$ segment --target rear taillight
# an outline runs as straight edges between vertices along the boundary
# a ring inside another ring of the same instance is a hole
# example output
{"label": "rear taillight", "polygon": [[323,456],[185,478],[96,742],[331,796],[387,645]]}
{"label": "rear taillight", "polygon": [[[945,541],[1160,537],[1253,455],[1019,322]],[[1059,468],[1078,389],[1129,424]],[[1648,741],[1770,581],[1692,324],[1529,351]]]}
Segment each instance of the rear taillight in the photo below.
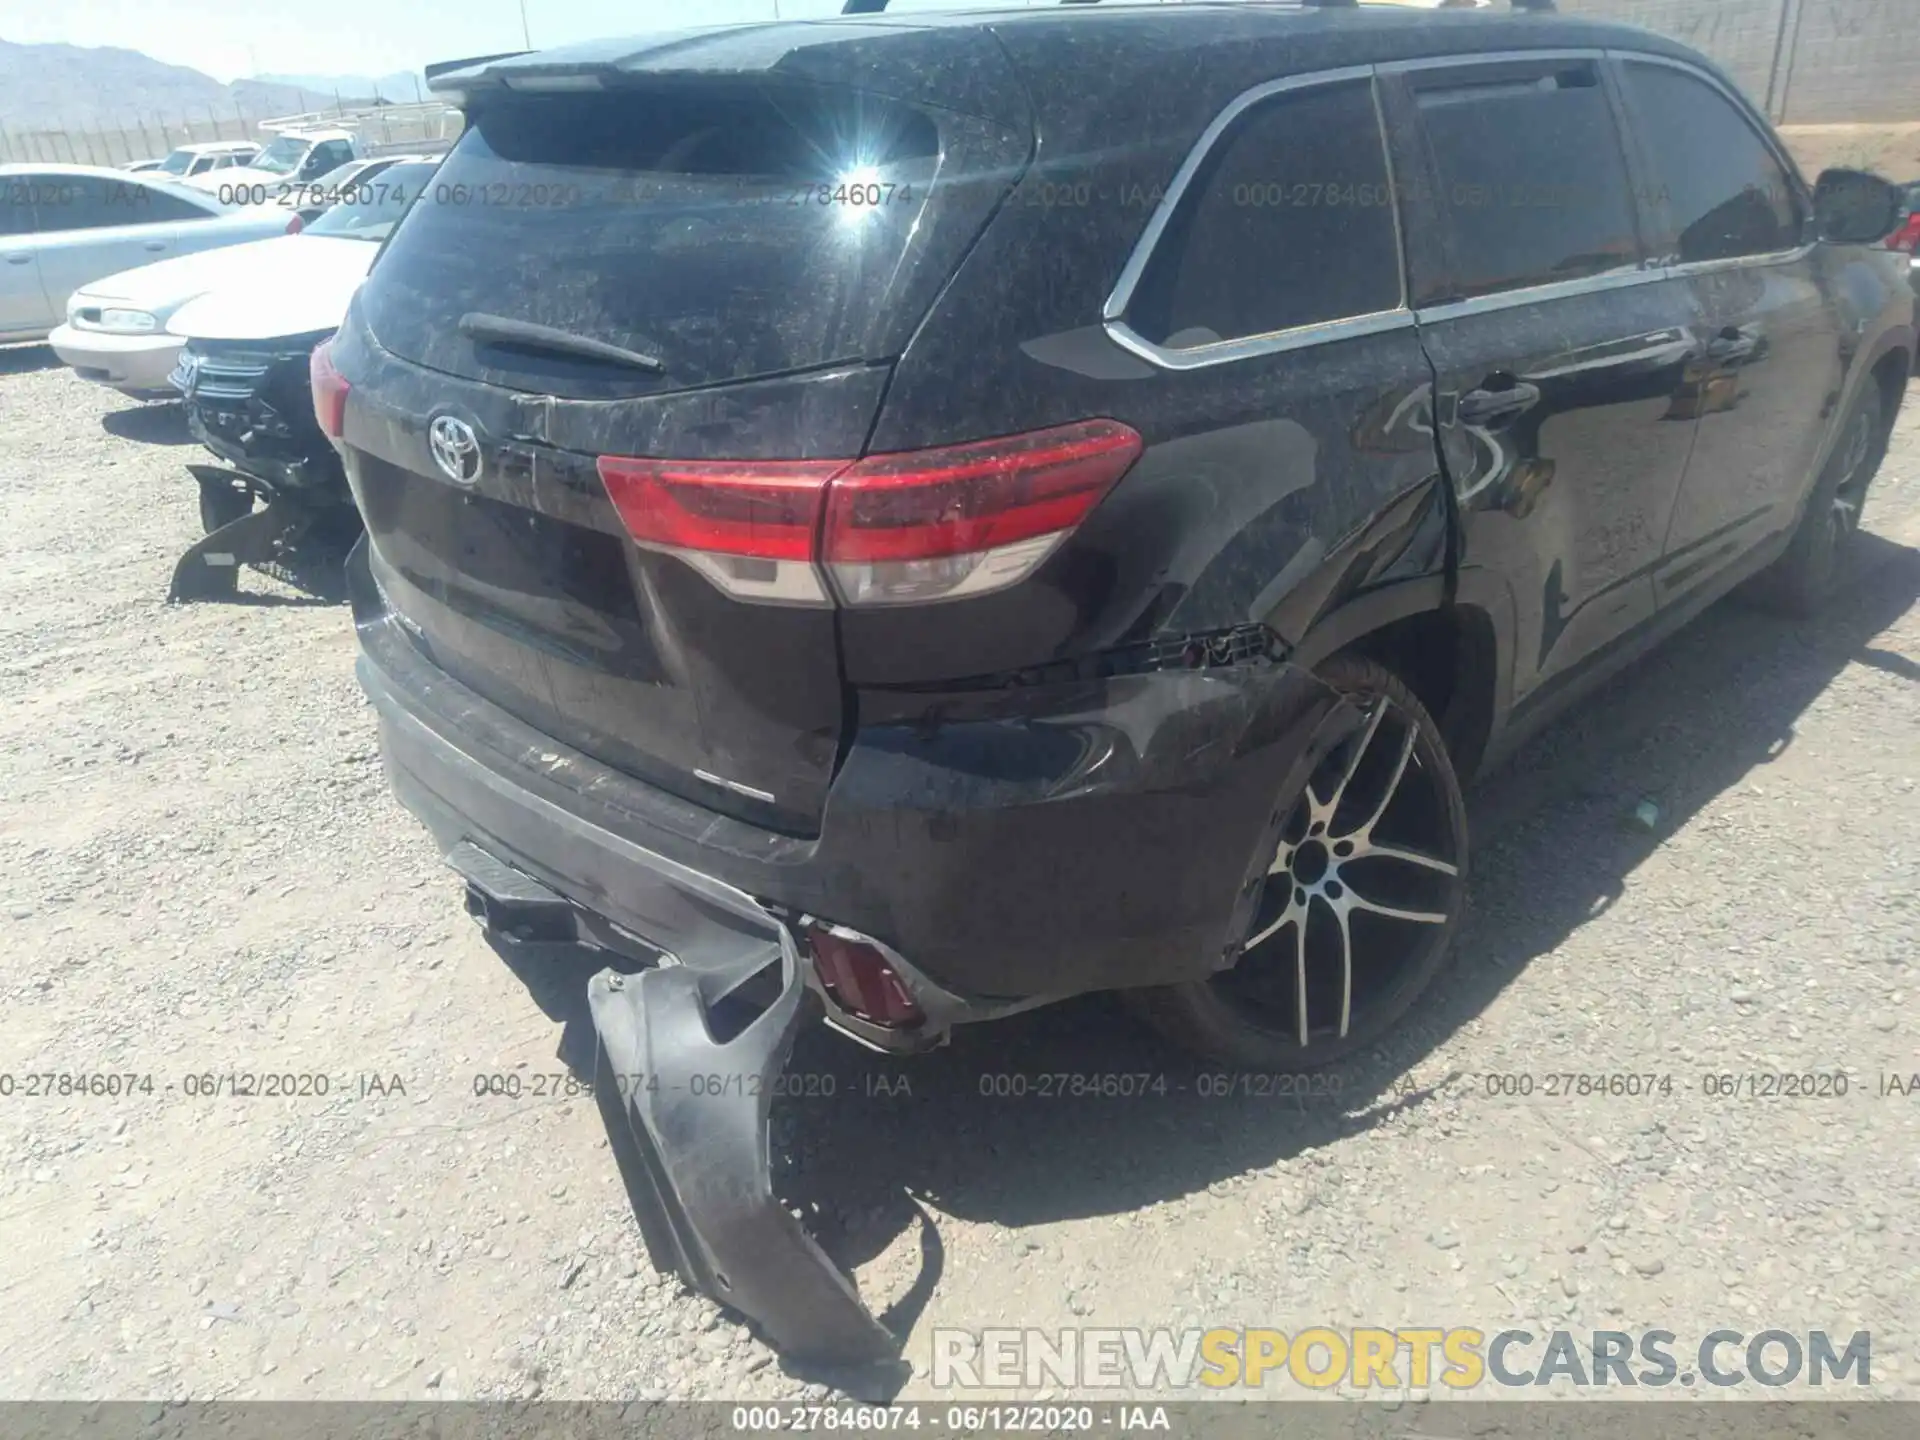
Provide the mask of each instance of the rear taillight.
{"label": "rear taillight", "polygon": [[855,606],[946,599],[997,590],[1026,578],[1088,514],[1140,454],[1141,437],[1125,424],[1103,419],[957,446],[867,457],[834,479],[828,495],[822,557],[842,598]]}
{"label": "rear taillight", "polygon": [[603,456],[597,467],[617,511],[637,544],[679,556],[727,592],[744,599],[818,605],[829,603],[813,561],[826,484],[848,464],[842,460],[800,461],[679,461]]}
{"label": "rear taillight", "polygon": [[296,211],[290,219],[285,230],[284,234],[297,234],[304,228],[304,218]]}
{"label": "rear taillight", "polygon": [[330,352],[333,341],[329,340],[314,348],[310,360],[310,380],[316,418],[321,429],[331,439],[340,439],[344,432],[344,418],[350,386],[339,374],[331,362]]}
{"label": "rear taillight", "polygon": [[1004,588],[1030,575],[1100,501],[1140,454],[1141,437],[1122,422],[1098,419],[1007,437],[856,460],[688,462],[607,456],[597,462],[610,497],[637,544],[677,554],[730,593],[746,599],[828,604],[819,569],[829,572],[840,600],[852,606],[954,599]]}
{"label": "rear taillight", "polygon": [[1916,212],[1907,219],[1900,229],[1895,232],[1888,242],[1891,248],[1913,255],[1920,246],[1920,212]]}

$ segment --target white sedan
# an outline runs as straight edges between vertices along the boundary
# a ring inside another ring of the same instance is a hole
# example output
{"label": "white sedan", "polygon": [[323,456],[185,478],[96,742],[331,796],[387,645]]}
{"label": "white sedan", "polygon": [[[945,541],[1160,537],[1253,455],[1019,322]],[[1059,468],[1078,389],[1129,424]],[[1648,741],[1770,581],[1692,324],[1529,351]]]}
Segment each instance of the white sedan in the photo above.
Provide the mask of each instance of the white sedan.
{"label": "white sedan", "polygon": [[[137,397],[177,396],[169,380],[187,335],[198,333],[174,323],[186,313],[213,313],[195,301],[217,297],[220,309],[238,309],[265,337],[336,326],[385,236],[428,182],[438,160],[408,159],[341,190],[343,198],[301,231],[207,254],[188,256],[107,276],[75,292],[67,302],[67,321],[50,337],[56,353],[80,375]],[[281,223],[285,228],[287,211],[271,204]]]}
{"label": "white sedan", "polygon": [[213,195],[161,178],[100,167],[42,164],[0,164],[0,342],[42,339],[59,323],[71,294],[101,277],[177,255],[229,246],[286,231],[290,221],[284,210],[243,212],[221,204]]}

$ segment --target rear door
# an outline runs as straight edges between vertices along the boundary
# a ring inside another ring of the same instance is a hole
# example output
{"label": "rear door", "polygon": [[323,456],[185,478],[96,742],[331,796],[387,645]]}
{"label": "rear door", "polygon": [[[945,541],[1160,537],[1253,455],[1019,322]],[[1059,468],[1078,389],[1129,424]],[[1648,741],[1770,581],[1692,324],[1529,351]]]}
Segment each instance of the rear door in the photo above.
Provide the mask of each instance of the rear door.
{"label": "rear door", "polygon": [[[516,94],[469,105],[468,127],[373,269],[335,349],[352,391],[345,427],[348,470],[369,529],[370,562],[388,600],[438,665],[556,740],[701,804],[789,833],[813,832],[842,735],[842,685],[834,611],[805,556],[809,525],[779,484],[754,484],[714,462],[802,461],[833,468],[864,449],[893,358],[1023,165],[1031,136],[1023,109],[1017,122],[879,98],[853,87],[706,74],[672,84],[635,83],[604,94]],[[799,536],[799,563],[780,559],[782,539],[760,547],[767,558],[727,560],[636,545],[596,471],[596,456],[673,461],[641,484],[687,532]],[[969,85],[1006,63],[985,39],[969,60]],[[514,342],[515,325],[573,338],[574,346]],[[657,368],[580,353],[596,344],[654,358]]]}
{"label": "rear door", "polygon": [[29,172],[0,177],[0,336],[42,334],[57,324],[41,282],[33,195],[45,178]]}
{"label": "rear door", "polygon": [[1417,324],[1435,375],[1440,445],[1462,511],[1463,568],[1480,571],[1507,596],[1514,638],[1509,702],[1520,709],[1649,620],[1655,609],[1652,576],[1685,466],[1694,426],[1675,407],[1695,344],[1692,290],[1647,267],[1636,214],[1635,182],[1617,122],[1615,96],[1598,52],[1551,52],[1541,56],[1384,67],[1397,126]]}
{"label": "rear door", "polygon": [[1623,88],[1647,165],[1656,248],[1693,290],[1705,348],[1690,382],[1698,433],[1666,542],[1666,558],[1658,577],[1661,604],[1717,589],[1715,582],[1765,538],[1793,524],[1843,381],[1848,336],[1822,284],[1822,256],[1812,242],[1810,199],[1753,115],[1705,75],[1669,62],[1622,57]]}

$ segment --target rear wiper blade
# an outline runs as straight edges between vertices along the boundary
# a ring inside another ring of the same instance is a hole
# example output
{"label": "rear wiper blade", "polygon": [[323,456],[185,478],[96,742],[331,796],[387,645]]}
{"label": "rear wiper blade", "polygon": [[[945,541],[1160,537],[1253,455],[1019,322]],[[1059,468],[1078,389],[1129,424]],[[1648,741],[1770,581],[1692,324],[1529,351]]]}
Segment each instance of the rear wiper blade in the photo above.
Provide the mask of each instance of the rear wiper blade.
{"label": "rear wiper blade", "polygon": [[662,374],[667,367],[658,357],[556,328],[481,312],[469,312],[458,321],[459,332],[471,339],[602,360]]}

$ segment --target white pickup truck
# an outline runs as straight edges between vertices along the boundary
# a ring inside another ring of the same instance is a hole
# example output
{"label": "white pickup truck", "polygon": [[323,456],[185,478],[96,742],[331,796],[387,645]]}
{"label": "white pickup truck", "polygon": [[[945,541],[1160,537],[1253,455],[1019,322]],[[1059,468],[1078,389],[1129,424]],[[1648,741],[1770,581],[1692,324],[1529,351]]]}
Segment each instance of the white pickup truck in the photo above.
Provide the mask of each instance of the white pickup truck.
{"label": "white pickup truck", "polygon": [[184,183],[216,193],[223,203],[244,205],[267,203],[281,199],[295,187],[310,183],[338,167],[367,154],[367,146],[357,134],[342,128],[319,128],[280,132],[247,164],[192,176]]}

